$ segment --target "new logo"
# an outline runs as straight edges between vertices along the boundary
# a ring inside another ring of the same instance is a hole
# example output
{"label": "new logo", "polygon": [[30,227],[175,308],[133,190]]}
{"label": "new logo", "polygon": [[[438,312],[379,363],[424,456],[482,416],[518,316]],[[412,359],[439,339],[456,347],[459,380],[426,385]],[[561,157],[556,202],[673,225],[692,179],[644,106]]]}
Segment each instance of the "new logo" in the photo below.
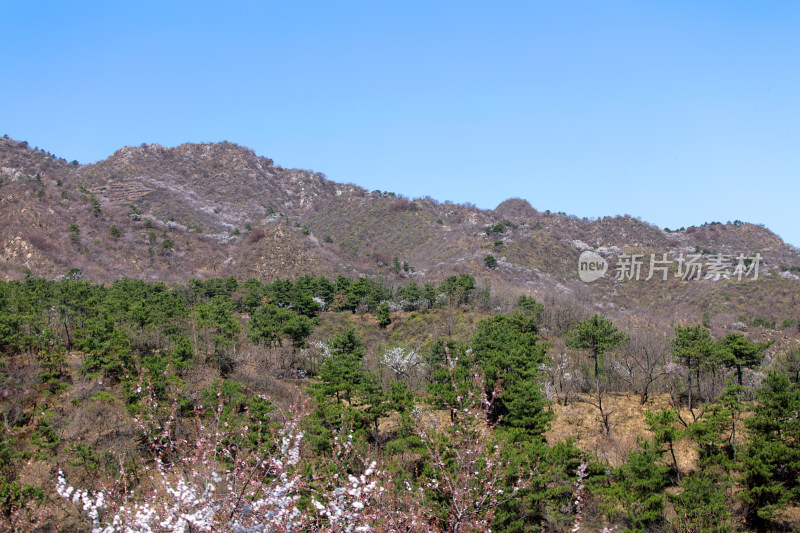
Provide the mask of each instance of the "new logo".
{"label": "new logo", "polygon": [[581,280],[588,283],[596,280],[602,277],[608,269],[608,263],[602,256],[595,252],[587,249],[580,254],[578,265],[578,272]]}

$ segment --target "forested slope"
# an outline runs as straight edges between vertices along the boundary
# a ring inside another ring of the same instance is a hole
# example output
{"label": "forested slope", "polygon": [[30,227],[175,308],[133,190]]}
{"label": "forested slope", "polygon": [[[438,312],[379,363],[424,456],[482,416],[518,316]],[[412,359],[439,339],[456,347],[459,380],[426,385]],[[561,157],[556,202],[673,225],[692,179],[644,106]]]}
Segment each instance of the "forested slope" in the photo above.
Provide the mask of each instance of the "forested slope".
{"label": "forested slope", "polygon": [[[104,286],[83,281],[77,271],[58,283],[35,278],[0,283],[0,336],[3,430],[0,446],[0,515],[5,528],[20,531],[148,530],[241,531],[282,530],[355,531],[517,531],[538,530],[725,531],[791,528],[800,496],[800,349],[782,339],[769,339],[769,327],[719,334],[698,323],[665,329],[653,322],[600,316],[591,307],[552,295],[542,303],[526,295],[501,312],[493,308],[491,290],[464,273],[436,283],[389,286],[364,278],[310,276],[264,283],[255,279],[215,278],[174,285],[123,279]],[[629,416],[642,417],[640,428],[626,424]]]}

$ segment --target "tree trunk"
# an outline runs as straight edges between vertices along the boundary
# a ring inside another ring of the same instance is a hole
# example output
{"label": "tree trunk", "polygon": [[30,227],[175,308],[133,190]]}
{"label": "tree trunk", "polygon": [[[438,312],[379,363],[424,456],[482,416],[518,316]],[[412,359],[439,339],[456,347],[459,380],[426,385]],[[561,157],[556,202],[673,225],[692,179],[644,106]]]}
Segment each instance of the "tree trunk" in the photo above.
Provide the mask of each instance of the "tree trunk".
{"label": "tree trunk", "polygon": [[72,343],[67,319],[65,317],[64,322],[64,327],[67,339],[67,351],[71,351],[72,347]]}
{"label": "tree trunk", "polygon": [[595,372],[596,395],[601,418],[606,434],[610,433],[609,432],[609,425],[608,416],[604,412],[601,393],[599,375],[599,354],[594,354]]}
{"label": "tree trunk", "polygon": [[671,440],[669,443],[670,452],[673,460],[673,462],[678,481],[680,482],[681,478],[681,474],[678,465],[674,450],[673,442]]}
{"label": "tree trunk", "polygon": [[690,358],[687,358],[687,364],[688,370],[687,374],[688,380],[688,407],[690,411],[693,415],[692,406],[692,374],[690,366],[691,362]]}

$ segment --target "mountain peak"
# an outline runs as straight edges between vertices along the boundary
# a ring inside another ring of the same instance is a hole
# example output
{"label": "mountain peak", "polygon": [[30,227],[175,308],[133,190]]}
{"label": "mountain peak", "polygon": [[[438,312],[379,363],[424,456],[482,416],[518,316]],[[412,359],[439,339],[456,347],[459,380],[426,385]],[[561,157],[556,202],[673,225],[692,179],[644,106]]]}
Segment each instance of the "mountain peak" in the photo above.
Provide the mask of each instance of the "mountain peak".
{"label": "mountain peak", "polygon": [[499,204],[494,210],[497,215],[503,218],[521,219],[534,217],[540,213],[537,210],[533,208],[527,200],[520,198],[509,198]]}

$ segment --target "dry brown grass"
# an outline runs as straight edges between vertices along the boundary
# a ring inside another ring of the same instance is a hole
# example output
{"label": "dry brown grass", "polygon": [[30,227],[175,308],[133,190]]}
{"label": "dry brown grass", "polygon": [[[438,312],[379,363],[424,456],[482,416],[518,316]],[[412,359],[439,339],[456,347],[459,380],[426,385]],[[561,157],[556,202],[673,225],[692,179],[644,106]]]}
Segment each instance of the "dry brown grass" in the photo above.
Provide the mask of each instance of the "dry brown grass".
{"label": "dry brown grass", "polygon": [[[566,407],[556,403],[551,407],[555,415],[550,429],[546,434],[547,442],[552,444],[571,437],[575,438],[578,447],[593,454],[599,460],[608,466],[620,466],[626,459],[628,454],[638,447],[637,438],[652,438],[645,423],[645,413],[671,407],[669,394],[654,395],[645,405],[641,405],[638,397],[632,394],[609,394],[604,402],[612,414],[610,418],[610,431],[606,434],[596,407],[587,402],[588,396],[576,394]],[[697,455],[690,442],[681,439],[675,446],[676,459],[681,472],[691,472],[696,467]]]}

